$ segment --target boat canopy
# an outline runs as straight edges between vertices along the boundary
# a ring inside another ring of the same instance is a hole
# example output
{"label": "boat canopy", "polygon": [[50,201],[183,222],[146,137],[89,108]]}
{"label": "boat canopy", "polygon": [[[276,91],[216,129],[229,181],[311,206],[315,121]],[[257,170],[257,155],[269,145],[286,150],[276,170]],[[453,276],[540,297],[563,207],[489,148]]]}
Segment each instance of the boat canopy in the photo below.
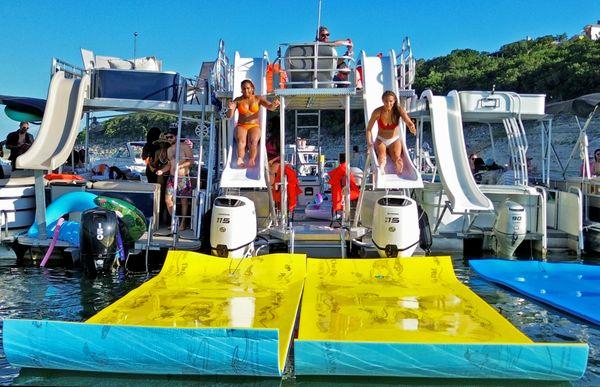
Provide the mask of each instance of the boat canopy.
{"label": "boat canopy", "polygon": [[0,104],[3,104],[12,109],[22,112],[24,112],[40,116],[43,116],[46,104],[46,100],[37,98],[23,97],[0,95]]}
{"label": "boat canopy", "polygon": [[570,100],[552,103],[546,105],[546,113],[555,115],[560,114],[570,114],[582,117],[588,117],[591,112],[600,104],[600,93],[594,93],[581,96]]}

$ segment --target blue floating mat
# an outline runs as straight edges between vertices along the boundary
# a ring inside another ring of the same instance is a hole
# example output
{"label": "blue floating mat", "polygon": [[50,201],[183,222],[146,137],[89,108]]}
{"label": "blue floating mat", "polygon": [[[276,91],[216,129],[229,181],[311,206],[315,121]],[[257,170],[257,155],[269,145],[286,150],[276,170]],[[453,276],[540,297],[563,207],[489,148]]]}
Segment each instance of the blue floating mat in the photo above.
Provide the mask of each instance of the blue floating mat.
{"label": "blue floating mat", "polygon": [[600,266],[571,263],[551,263],[536,261],[519,261],[491,259],[469,261],[471,266],[479,275],[490,281],[504,285],[520,293],[591,322],[600,325]]}
{"label": "blue floating mat", "polygon": [[103,372],[187,375],[216,375],[280,376],[278,365],[278,331],[273,329],[199,328],[177,328],[87,324],[68,322],[6,319],[3,324],[4,348],[7,358],[12,365],[18,367],[60,369]]}

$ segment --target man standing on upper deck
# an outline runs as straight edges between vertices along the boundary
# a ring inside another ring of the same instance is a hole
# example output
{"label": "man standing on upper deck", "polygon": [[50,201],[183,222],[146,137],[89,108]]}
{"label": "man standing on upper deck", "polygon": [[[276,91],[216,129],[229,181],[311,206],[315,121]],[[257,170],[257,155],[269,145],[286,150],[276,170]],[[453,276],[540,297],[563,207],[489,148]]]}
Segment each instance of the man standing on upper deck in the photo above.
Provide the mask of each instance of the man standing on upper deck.
{"label": "man standing on upper deck", "polygon": [[27,132],[29,128],[29,122],[20,122],[19,129],[13,132],[9,133],[6,139],[6,146],[10,151],[9,160],[11,161],[12,171],[16,170],[16,160],[18,156],[24,153],[29,149],[32,144],[34,140],[33,136]]}
{"label": "man standing on upper deck", "polygon": [[320,26],[318,32],[317,37],[317,41],[325,43],[329,43],[335,46],[340,46],[344,45],[348,47],[346,55],[351,56],[353,47],[352,39],[348,38],[334,41],[330,41],[330,34],[328,28],[324,26]]}
{"label": "man standing on upper deck", "polygon": [[[351,39],[349,38],[338,40],[330,41],[330,34],[328,28],[324,26],[320,26],[318,31],[316,39],[317,41],[330,44],[334,46],[347,46],[347,52],[342,56],[347,57],[353,57],[354,53],[353,52],[353,44]],[[343,65],[346,65],[346,69],[348,67],[345,63],[345,58],[339,58],[337,64],[338,69],[342,68]]]}
{"label": "man standing on upper deck", "polygon": [[168,164],[163,168],[155,173],[160,176],[170,170],[170,174],[166,185],[165,202],[169,214],[173,216],[175,189],[175,178],[176,168],[178,168],[177,197],[180,197],[181,209],[181,220],[179,224],[179,231],[186,229],[186,216],[188,215],[189,199],[193,192],[193,188],[190,179],[190,170],[193,164],[193,154],[191,146],[186,142],[180,143],[180,152],[179,163],[176,159],[177,135],[177,127],[170,127],[165,136],[166,140],[171,144],[167,151]]}

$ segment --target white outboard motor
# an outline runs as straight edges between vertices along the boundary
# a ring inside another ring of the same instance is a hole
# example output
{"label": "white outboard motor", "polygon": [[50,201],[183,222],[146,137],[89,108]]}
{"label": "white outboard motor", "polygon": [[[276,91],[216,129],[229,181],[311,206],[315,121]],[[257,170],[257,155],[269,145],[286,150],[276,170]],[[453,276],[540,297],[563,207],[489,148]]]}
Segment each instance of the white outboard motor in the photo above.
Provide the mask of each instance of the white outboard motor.
{"label": "white outboard motor", "polygon": [[420,240],[420,234],[417,205],[415,201],[406,196],[396,195],[386,195],[377,200],[374,209],[372,235],[372,240],[381,257],[410,257],[413,253],[418,245]]}
{"label": "white outboard motor", "polygon": [[518,203],[506,199],[499,208],[497,217],[493,229],[493,233],[496,240],[496,244],[495,249],[498,256],[505,257],[511,257],[517,248],[525,238],[527,231],[527,215],[524,207]]}
{"label": "white outboard motor", "polygon": [[257,223],[254,203],[250,199],[240,196],[222,196],[215,199],[212,211],[210,237],[211,253],[220,257],[243,258],[252,252],[254,248],[254,243],[257,233]]}

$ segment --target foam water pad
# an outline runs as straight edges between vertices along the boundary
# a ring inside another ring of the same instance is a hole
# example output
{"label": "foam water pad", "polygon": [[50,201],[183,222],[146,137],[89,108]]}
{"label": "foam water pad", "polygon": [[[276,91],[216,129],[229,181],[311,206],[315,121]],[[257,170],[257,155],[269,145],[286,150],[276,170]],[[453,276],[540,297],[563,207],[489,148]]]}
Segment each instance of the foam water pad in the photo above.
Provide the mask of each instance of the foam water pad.
{"label": "foam water pad", "polygon": [[450,257],[420,257],[415,258],[363,259],[309,259],[301,312],[298,338],[295,342],[295,370],[298,375],[361,375],[459,378],[519,378],[552,380],[577,379],[583,375],[587,362],[587,344],[542,344],[534,343],[456,278]]}
{"label": "foam water pad", "polygon": [[305,255],[276,254],[244,259],[228,259],[181,251],[171,251],[168,256],[163,268],[157,276],[98,313],[85,323],[73,323],[50,321],[4,320],[3,345],[8,360],[13,366],[109,372],[163,374],[206,374],[276,376],[282,375],[290,345],[305,276]]}
{"label": "foam water pad", "polygon": [[527,296],[596,324],[600,325],[600,266],[575,263],[552,263],[536,261],[522,261],[491,259],[471,260],[470,265],[478,274],[490,281],[501,284]]}

